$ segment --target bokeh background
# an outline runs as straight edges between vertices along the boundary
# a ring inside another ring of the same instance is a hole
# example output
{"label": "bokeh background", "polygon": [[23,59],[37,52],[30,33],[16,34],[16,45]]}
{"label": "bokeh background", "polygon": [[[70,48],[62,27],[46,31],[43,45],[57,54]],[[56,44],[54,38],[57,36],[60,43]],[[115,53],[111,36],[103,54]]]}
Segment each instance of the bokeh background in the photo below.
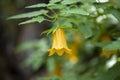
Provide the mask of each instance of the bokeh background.
{"label": "bokeh background", "polygon": [[[92,0],[91,2],[90,0],[90,5],[87,5],[81,8],[86,9],[88,9],[92,15],[87,17],[83,16],[74,16],[70,18],[73,19],[73,24],[77,21],[79,26],[75,26],[76,29],[77,27],[80,33],[75,33],[74,30],[69,31],[71,30],[66,31],[66,34],[68,43],[69,43],[75,40],[82,44],[77,44],[77,43],[73,46],[77,46],[77,48],[72,47],[75,53],[81,53],[76,56],[60,57],[58,55],[54,55],[50,57],[48,55],[48,50],[52,44],[51,35],[49,36],[45,34],[41,35],[42,32],[50,28],[51,28],[52,24],[49,22],[45,21],[41,23],[33,23],[22,25],[17,25],[21,22],[25,21],[26,19],[11,20],[7,20],[8,17],[18,14],[38,10],[36,9],[41,9],[43,8],[29,9],[25,8],[25,6],[27,6],[38,3],[47,3],[50,1],[48,0],[1,0],[0,3],[0,80],[120,80],[120,61],[116,59],[120,59],[120,54],[119,50],[113,51],[107,51],[101,50],[103,45],[99,44],[95,45],[94,42],[100,42],[109,41],[107,42],[115,41],[120,44],[118,38],[120,38],[120,1],[118,0],[95,0],[99,3],[93,3],[95,4],[91,6]],[[80,38],[81,36],[81,32],[83,32],[83,36],[88,37],[82,42],[79,42],[84,39],[78,38],[74,38],[78,35]],[[46,78],[42,79],[39,77],[51,77],[51,74],[55,74],[60,77],[57,77],[52,75],[52,78]],[[70,25],[68,19],[65,21],[61,19],[61,23],[64,23]],[[85,4],[89,3],[89,1],[81,0]],[[105,1],[111,1],[110,4],[105,3],[101,3]],[[81,3],[79,3],[75,5],[84,5]],[[102,58],[100,55],[102,51],[103,51]],[[112,48],[116,48],[115,44]],[[63,78],[60,76],[64,74]],[[102,34],[102,29],[104,29],[104,30]],[[89,9],[91,7],[94,9]],[[107,54],[103,53],[108,53],[108,56]],[[72,63],[69,62],[72,61]],[[78,19],[80,18],[81,20]],[[110,34],[109,36],[107,35]]]}
{"label": "bokeh background", "polygon": [[32,10],[30,8],[29,10],[24,8],[25,6],[38,3],[39,2],[49,3],[48,2],[48,0],[1,0],[0,3],[0,80],[29,80],[33,78],[38,75],[42,75],[45,71],[44,70],[44,66],[43,69],[39,69],[44,71],[38,71],[36,72],[32,70],[31,66],[30,66],[26,68],[22,68],[20,67],[20,63],[28,57],[31,53],[32,52],[23,52],[19,54],[18,55],[15,51],[15,47],[20,44],[27,41],[31,41],[40,39],[43,36],[40,36],[40,33],[44,30],[48,28],[49,28],[50,24],[47,23],[49,22],[45,22],[41,24],[35,23],[24,25],[20,25],[19,27],[18,23],[22,20],[7,20],[8,17],[12,15],[14,15],[25,12],[30,11]]}

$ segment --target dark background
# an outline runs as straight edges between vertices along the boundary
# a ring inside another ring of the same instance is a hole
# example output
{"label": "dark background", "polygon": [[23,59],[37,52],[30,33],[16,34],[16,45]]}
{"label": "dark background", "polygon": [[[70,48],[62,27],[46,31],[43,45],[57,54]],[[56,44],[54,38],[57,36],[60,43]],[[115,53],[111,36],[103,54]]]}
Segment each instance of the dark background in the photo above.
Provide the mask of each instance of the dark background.
{"label": "dark background", "polygon": [[40,24],[36,23],[27,24],[25,25],[20,25],[19,27],[18,23],[23,20],[7,20],[7,17],[18,14],[22,13],[37,10],[35,9],[25,9],[25,6],[31,5],[40,2],[48,3],[48,0],[1,0],[0,3],[0,80],[34,80],[34,78],[38,75],[43,75],[44,73],[44,67],[39,70],[40,71],[34,72],[31,67],[30,65],[28,68],[21,68],[20,66],[20,62],[24,60],[29,54],[30,56],[30,52],[15,53],[15,51],[14,51],[16,46],[26,41],[34,40],[37,39],[41,38],[40,33],[44,30],[48,28],[49,28],[49,26],[48,22],[44,22]]}

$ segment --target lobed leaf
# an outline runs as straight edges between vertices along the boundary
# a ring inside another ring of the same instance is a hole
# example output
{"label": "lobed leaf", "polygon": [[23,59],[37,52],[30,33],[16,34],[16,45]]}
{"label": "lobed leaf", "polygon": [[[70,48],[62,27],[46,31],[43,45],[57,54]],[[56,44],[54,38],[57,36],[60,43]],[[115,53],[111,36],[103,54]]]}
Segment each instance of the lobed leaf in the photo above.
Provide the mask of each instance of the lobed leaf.
{"label": "lobed leaf", "polygon": [[92,30],[89,26],[83,25],[80,26],[80,31],[83,35],[85,39],[86,39],[92,36],[93,34]]}
{"label": "lobed leaf", "polygon": [[72,9],[67,10],[63,10],[60,12],[64,15],[66,15],[77,14],[80,15],[89,15],[89,13],[84,10],[78,8],[74,8]]}
{"label": "lobed leaf", "polygon": [[60,3],[65,4],[72,4],[80,2],[85,3],[92,3],[97,1],[95,0],[64,0]]}
{"label": "lobed leaf", "polygon": [[28,6],[25,8],[34,8],[45,7],[48,5],[44,3],[38,3],[40,4],[30,5],[32,6]]}
{"label": "lobed leaf", "polygon": [[92,3],[96,2],[96,0],[79,0],[83,3]]}
{"label": "lobed leaf", "polygon": [[65,5],[59,4],[48,4],[48,7],[54,9],[62,9],[66,7]]}
{"label": "lobed leaf", "polygon": [[52,4],[62,1],[60,0],[50,0],[50,2],[48,3]]}
{"label": "lobed leaf", "polygon": [[118,41],[114,41],[103,47],[103,49],[108,50],[116,50],[120,49],[120,40],[116,40]]}
{"label": "lobed leaf", "polygon": [[9,17],[8,19],[16,19],[25,18],[29,18],[37,16],[48,13],[48,11],[46,10],[38,10],[40,11],[36,11],[25,13],[21,14]]}
{"label": "lobed leaf", "polygon": [[45,20],[45,18],[41,16],[37,16],[39,17],[33,18],[31,19],[20,23],[19,25],[31,23],[35,22],[39,22],[40,23]]}
{"label": "lobed leaf", "polygon": [[81,1],[79,0],[64,0],[60,3],[65,4],[71,4],[76,3]]}

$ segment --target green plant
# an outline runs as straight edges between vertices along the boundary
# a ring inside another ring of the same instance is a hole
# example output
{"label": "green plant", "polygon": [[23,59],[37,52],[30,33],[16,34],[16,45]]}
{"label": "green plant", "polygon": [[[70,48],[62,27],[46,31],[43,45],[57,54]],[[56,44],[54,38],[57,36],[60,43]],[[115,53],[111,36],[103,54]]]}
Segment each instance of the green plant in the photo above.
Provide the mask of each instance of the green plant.
{"label": "green plant", "polygon": [[[120,71],[118,67],[120,66],[119,61],[116,60],[119,59],[120,41],[120,10],[120,0],[111,0],[104,2],[100,0],[54,0],[50,0],[48,4],[43,3],[39,3],[34,5],[28,6],[25,8],[39,8],[44,7],[44,8],[37,11],[30,12],[17,15],[7,18],[10,19],[14,19],[29,18],[29,20],[20,23],[20,25],[29,23],[36,22],[40,23],[44,21],[48,21],[52,23],[53,24],[51,28],[50,29],[43,32],[44,33],[50,34],[50,33],[54,34],[57,29],[60,28],[67,30],[66,33],[67,40],[69,44],[72,44],[74,41],[73,37],[75,33],[79,32],[79,36],[82,40],[82,44],[78,44],[80,45],[78,51],[79,52],[77,56],[79,60],[76,64],[72,64],[69,60],[70,59],[66,59],[65,55],[64,55],[60,57],[56,55],[51,56],[47,57],[47,55],[43,55],[47,58],[42,58],[40,57],[36,58],[32,58],[37,60],[38,62],[40,58],[43,59],[39,62],[34,64],[35,60],[28,60],[27,64],[31,64],[33,63],[33,68],[38,69],[39,65],[42,65],[39,63],[44,63],[47,62],[47,68],[49,73],[51,73],[55,68],[55,64],[59,62],[60,62],[63,76],[59,77],[61,78],[57,80],[107,80],[115,80],[118,78],[119,74]],[[109,68],[110,66],[105,67],[109,60],[113,58],[114,57],[115,57],[114,61],[116,61],[116,64],[111,68]],[[106,53],[102,58],[100,56],[99,56],[102,51],[103,50],[107,50],[106,52],[110,51],[110,55]],[[105,37],[102,42],[101,37],[105,35],[108,35],[108,41]],[[45,51],[41,53],[46,53],[47,53],[48,47],[44,47]],[[117,52],[116,54],[112,54],[111,50],[116,50]],[[34,54],[30,57],[34,57],[36,50],[33,51]],[[48,80],[55,80],[57,79],[53,79],[48,77]],[[111,56],[107,58],[103,58],[107,55]],[[42,45],[40,45],[36,47],[39,49]],[[46,46],[48,44],[44,44],[44,40],[42,43]],[[34,46],[30,46],[32,49]],[[39,56],[40,53],[38,52],[37,52]],[[36,44],[37,46],[36,42],[32,45]],[[32,44],[30,43],[31,44],[26,44],[28,45]],[[25,49],[27,48],[22,48]]]}

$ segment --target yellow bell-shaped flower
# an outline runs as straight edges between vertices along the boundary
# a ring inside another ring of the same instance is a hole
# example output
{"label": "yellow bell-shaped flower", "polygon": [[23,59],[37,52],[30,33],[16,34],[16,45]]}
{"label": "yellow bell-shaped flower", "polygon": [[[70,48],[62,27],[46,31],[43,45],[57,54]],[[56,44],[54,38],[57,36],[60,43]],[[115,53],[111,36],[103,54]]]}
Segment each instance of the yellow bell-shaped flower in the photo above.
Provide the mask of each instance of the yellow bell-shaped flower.
{"label": "yellow bell-shaped flower", "polygon": [[71,43],[70,47],[72,51],[72,54],[66,54],[65,58],[69,60],[71,63],[76,64],[78,62],[79,58],[78,55],[79,57],[79,49],[81,46],[83,42],[83,40],[81,34],[79,32],[75,32],[77,33],[74,33],[73,38],[73,43]]}
{"label": "yellow bell-shaped flower", "polygon": [[116,50],[102,50],[102,54],[101,52],[100,56],[108,58],[113,54],[117,54],[119,52]]}
{"label": "yellow bell-shaped flower", "polygon": [[69,54],[71,54],[71,48],[70,50],[67,46],[65,34],[63,29],[62,28],[58,28],[54,33],[53,36],[53,40],[52,47],[49,51],[49,56],[54,55],[52,54],[56,53],[60,56],[63,55],[64,51],[65,52]]}
{"label": "yellow bell-shaped flower", "polygon": [[[118,50],[103,50],[102,48],[102,51],[100,55],[100,56],[108,58],[113,54],[117,54],[118,52]],[[103,35],[101,38],[101,42],[111,42],[111,39],[109,35],[107,34]]]}
{"label": "yellow bell-shaped flower", "polygon": [[78,51],[79,53],[78,48],[79,48],[76,44],[72,44],[71,46],[72,54],[66,54],[66,58],[71,62],[74,64],[78,62]]}

